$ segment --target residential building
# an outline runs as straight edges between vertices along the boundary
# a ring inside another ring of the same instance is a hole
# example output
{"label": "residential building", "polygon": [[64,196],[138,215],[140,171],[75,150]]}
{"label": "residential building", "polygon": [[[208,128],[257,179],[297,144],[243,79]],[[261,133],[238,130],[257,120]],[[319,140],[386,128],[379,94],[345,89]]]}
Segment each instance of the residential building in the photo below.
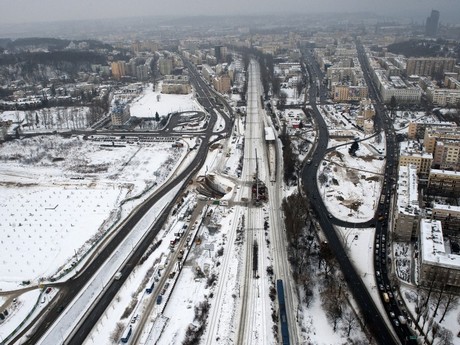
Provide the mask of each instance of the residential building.
{"label": "residential building", "polygon": [[424,146],[426,152],[434,154],[436,146],[437,141],[448,140],[460,140],[460,128],[458,127],[436,126],[432,126],[434,127],[426,128],[424,138]]}
{"label": "residential building", "polygon": [[420,277],[419,284],[426,287],[430,286],[434,283],[436,288],[443,286],[445,291],[460,291],[460,255],[456,254],[452,249],[451,243],[449,239],[444,237],[441,221],[429,219],[422,219],[420,223],[420,230],[419,243],[420,253],[419,257]]}
{"label": "residential building", "polygon": [[226,74],[225,74],[218,76],[213,79],[213,85],[216,91],[220,93],[229,93],[231,89],[231,81],[230,77]]}
{"label": "residential building", "polygon": [[419,205],[417,167],[414,165],[410,165],[406,166],[400,166],[398,173],[398,178],[395,204],[394,205],[394,213],[393,232],[396,240],[405,241],[409,241],[416,236],[419,225],[419,219],[421,212]]}
{"label": "residential building", "polygon": [[187,94],[191,92],[191,86],[189,81],[189,77],[184,75],[175,76],[173,75],[169,75],[165,77],[165,79],[162,84],[162,91],[160,92],[167,94]]}
{"label": "residential building", "polygon": [[456,171],[443,170],[437,169],[431,169],[428,182],[427,193],[433,195],[448,197],[453,197],[457,198],[460,194],[460,172]]}
{"label": "residential building", "polygon": [[159,66],[159,70],[160,74],[165,75],[170,75],[172,72],[173,66],[173,62],[171,58],[160,58],[158,62]]}
{"label": "residential building", "polygon": [[150,70],[149,66],[144,64],[145,65],[142,65],[136,66],[136,76],[139,81],[143,81],[148,80],[149,76],[149,72]]}
{"label": "residential building", "polygon": [[115,79],[120,80],[123,76],[127,75],[127,65],[125,61],[115,61],[111,63],[111,67],[112,77]]}
{"label": "residential building", "polygon": [[408,139],[423,139],[425,135],[426,128],[437,127],[441,127],[452,128],[457,126],[455,122],[439,122],[427,121],[425,117],[423,117],[418,120],[410,122],[408,126]]}
{"label": "residential building", "polygon": [[358,101],[364,98],[368,98],[368,90],[367,86],[340,85],[338,84],[332,86],[332,94],[334,102],[341,102]]}
{"label": "residential building", "polygon": [[444,234],[451,236],[460,236],[460,207],[458,206],[449,205],[437,203],[434,203],[430,211],[431,219],[437,220],[441,221]]}
{"label": "residential building", "polygon": [[112,126],[121,126],[125,124],[130,118],[130,111],[129,106],[124,104],[122,105],[120,104],[112,109],[111,114],[111,120]]}
{"label": "residential building", "polygon": [[202,73],[203,76],[206,81],[211,82],[213,79],[215,75],[215,73],[213,69],[207,64],[203,64],[201,69]]}
{"label": "residential building", "polygon": [[434,104],[434,105],[443,107],[448,106],[457,106],[460,102],[460,88],[457,89],[447,88],[429,87],[426,92],[428,100]]}
{"label": "residential building", "polygon": [[227,47],[219,45],[214,47],[214,54],[217,63],[222,63],[226,61],[227,53]]}
{"label": "residential building", "polygon": [[416,167],[417,173],[420,178],[428,178],[433,159],[433,155],[426,152],[420,142],[412,140],[410,141],[402,142],[400,145],[399,163],[399,167],[408,166],[412,166]]}
{"label": "residential building", "polygon": [[447,139],[443,140],[437,140],[434,155],[433,164],[435,168],[440,169],[460,170],[460,140],[450,140]]}
{"label": "residential building", "polygon": [[406,69],[406,75],[429,76],[435,78],[440,78],[444,77],[444,73],[449,72],[453,72],[456,63],[455,58],[433,57],[412,57],[407,60]]}
{"label": "residential building", "polygon": [[418,84],[414,83],[410,83],[405,81],[399,76],[393,76],[387,77],[385,70],[380,69],[374,69],[374,80],[375,80],[382,99],[384,103],[389,104],[393,95],[398,103],[407,104],[416,104],[420,103],[422,92],[422,90]]}

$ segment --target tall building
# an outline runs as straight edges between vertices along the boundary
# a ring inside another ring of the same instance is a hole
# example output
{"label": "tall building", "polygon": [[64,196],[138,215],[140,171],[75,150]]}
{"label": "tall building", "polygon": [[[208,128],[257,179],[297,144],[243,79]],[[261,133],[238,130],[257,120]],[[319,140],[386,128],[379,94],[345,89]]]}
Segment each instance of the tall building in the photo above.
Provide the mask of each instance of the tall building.
{"label": "tall building", "polygon": [[226,61],[227,51],[227,47],[223,46],[215,46],[214,49],[214,55],[217,61],[217,63],[221,63]]}
{"label": "tall building", "polygon": [[159,70],[162,75],[170,75],[172,71],[173,67],[173,62],[171,58],[161,58],[159,61]]}
{"label": "tall building", "polygon": [[126,62],[122,61],[111,62],[111,70],[113,78],[118,80],[120,79],[127,74],[127,66]]}
{"label": "tall building", "polygon": [[217,92],[222,93],[229,93],[231,89],[231,81],[229,76],[225,74],[224,74],[213,79],[213,85]]}
{"label": "tall building", "polygon": [[409,76],[413,75],[424,76],[438,77],[442,78],[446,72],[453,72],[456,64],[455,58],[431,57],[412,57],[407,60],[406,70],[406,74]]}
{"label": "tall building", "polygon": [[438,31],[439,23],[440,12],[436,10],[432,10],[431,14],[426,20],[425,32],[427,36],[434,36],[436,35]]}

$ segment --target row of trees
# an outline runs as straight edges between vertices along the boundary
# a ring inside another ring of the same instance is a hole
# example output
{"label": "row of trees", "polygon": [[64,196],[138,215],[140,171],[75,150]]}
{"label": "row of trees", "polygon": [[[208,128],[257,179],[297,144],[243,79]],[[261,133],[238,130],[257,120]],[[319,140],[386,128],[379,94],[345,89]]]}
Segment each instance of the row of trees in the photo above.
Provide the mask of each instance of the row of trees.
{"label": "row of trees", "polygon": [[[441,323],[444,321],[447,314],[458,306],[459,302],[459,298],[456,293],[449,288],[447,283],[448,279],[448,276],[439,277],[435,274],[432,279],[424,289],[419,287],[417,291],[415,303],[416,303],[416,323],[424,330],[425,335],[425,342],[429,341],[430,336],[433,343],[435,339],[439,339],[439,343],[447,345],[452,344],[453,335],[451,331],[441,326]],[[438,322],[436,321],[437,315],[441,315]],[[457,319],[460,325],[460,313]]]}
{"label": "row of trees", "polygon": [[337,271],[337,263],[334,255],[326,241],[318,244],[312,219],[309,218],[308,207],[308,202],[301,194],[295,193],[283,200],[282,208],[285,220],[286,232],[289,248],[289,258],[293,271],[293,277],[298,286],[303,290],[303,301],[308,309],[315,297],[314,291],[316,284],[320,284],[319,295],[323,309],[331,324],[334,332],[341,331],[349,344],[359,344],[359,340],[349,338],[353,331],[361,327],[354,312],[347,303],[346,286],[341,273]]}

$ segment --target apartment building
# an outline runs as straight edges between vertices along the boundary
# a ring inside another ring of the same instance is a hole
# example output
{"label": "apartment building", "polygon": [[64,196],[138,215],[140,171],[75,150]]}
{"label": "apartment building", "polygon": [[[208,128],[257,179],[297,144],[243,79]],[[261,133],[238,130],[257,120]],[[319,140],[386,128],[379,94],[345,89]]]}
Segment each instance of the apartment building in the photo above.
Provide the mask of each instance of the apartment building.
{"label": "apartment building", "polygon": [[161,92],[165,94],[187,94],[191,92],[191,86],[189,81],[189,77],[181,75],[177,76],[171,75],[169,75],[164,78],[162,85],[162,90]]}
{"label": "apartment building", "polygon": [[433,155],[425,151],[422,145],[417,141],[411,140],[409,141],[403,142],[400,144],[399,167],[408,166],[412,166],[416,167],[417,173],[421,178],[428,178],[433,159]]}
{"label": "apartment building", "polygon": [[427,193],[433,195],[448,197],[453,197],[457,198],[460,194],[460,172],[456,171],[443,170],[437,169],[431,169],[429,176],[428,182]]}
{"label": "apartment building", "polygon": [[368,90],[367,86],[340,85],[332,85],[332,97],[335,102],[340,102],[359,101],[364,98],[368,98]]}
{"label": "apartment building", "polygon": [[455,63],[455,58],[431,57],[412,57],[407,60],[406,69],[406,75],[429,76],[435,78],[443,77],[445,72],[454,72]]}
{"label": "apartment building", "polygon": [[438,106],[457,106],[460,101],[460,89],[441,88],[435,87],[427,88],[426,94],[429,101]]}
{"label": "apartment building", "polygon": [[119,105],[112,109],[111,114],[111,122],[113,126],[121,126],[125,124],[130,118],[130,110],[129,105]]}
{"label": "apartment building", "polygon": [[159,59],[158,63],[159,65],[159,70],[160,74],[165,75],[169,75],[172,73],[173,67],[173,63],[172,59],[168,57],[169,58],[163,58]]}
{"label": "apartment building", "polygon": [[429,128],[426,128],[424,138],[424,146],[426,152],[434,154],[437,142],[445,140],[460,140],[460,128],[456,127],[438,126],[434,126]]}
{"label": "apartment building", "polygon": [[441,221],[430,219],[422,219],[420,223],[420,230],[419,243],[420,253],[419,257],[420,277],[419,284],[426,287],[431,286],[433,282],[440,284],[445,285],[445,290],[452,291],[460,291],[460,255],[456,254],[452,251],[451,242],[444,237]]}
{"label": "apartment building", "polygon": [[398,103],[415,104],[420,103],[422,93],[422,89],[417,84],[413,83],[408,83],[404,81],[401,77],[397,76],[393,76],[387,77],[385,70],[381,69],[377,69],[373,71],[374,73],[374,79],[376,83],[382,99],[384,103],[389,104],[393,95]]}
{"label": "apartment building", "polygon": [[115,79],[120,80],[123,76],[127,75],[127,65],[125,61],[115,61],[111,63],[111,69],[112,77]]}
{"label": "apartment building", "polygon": [[410,165],[406,166],[400,166],[398,173],[398,182],[393,215],[394,213],[393,231],[395,239],[399,241],[410,241],[417,233],[419,225],[419,218],[421,214],[421,210],[419,204],[417,167],[414,165]]}
{"label": "apartment building", "polygon": [[434,203],[430,211],[431,219],[441,221],[444,234],[451,236],[460,236],[460,207],[458,206],[449,205],[437,203]]}
{"label": "apartment building", "polygon": [[450,128],[457,127],[457,124],[454,122],[439,122],[427,121],[426,118],[421,118],[416,121],[411,121],[408,126],[408,139],[423,139],[425,135],[426,128],[437,127],[443,127]]}
{"label": "apartment building", "polygon": [[220,93],[229,93],[231,89],[231,81],[230,77],[226,74],[225,74],[217,76],[213,80],[213,85],[216,91]]}
{"label": "apartment building", "polygon": [[460,170],[460,140],[438,140],[436,143],[433,162],[434,167],[439,169]]}

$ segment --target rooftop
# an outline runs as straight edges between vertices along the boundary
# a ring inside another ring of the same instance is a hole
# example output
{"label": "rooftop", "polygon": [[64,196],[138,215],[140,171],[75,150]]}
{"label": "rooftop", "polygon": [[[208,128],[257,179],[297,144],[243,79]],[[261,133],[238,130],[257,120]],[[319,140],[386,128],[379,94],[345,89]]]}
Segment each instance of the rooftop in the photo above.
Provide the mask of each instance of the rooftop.
{"label": "rooftop", "polygon": [[444,240],[441,221],[426,219],[422,219],[420,223],[421,260],[423,264],[429,264],[452,269],[460,269],[460,255],[454,254],[451,251],[450,240]]}

